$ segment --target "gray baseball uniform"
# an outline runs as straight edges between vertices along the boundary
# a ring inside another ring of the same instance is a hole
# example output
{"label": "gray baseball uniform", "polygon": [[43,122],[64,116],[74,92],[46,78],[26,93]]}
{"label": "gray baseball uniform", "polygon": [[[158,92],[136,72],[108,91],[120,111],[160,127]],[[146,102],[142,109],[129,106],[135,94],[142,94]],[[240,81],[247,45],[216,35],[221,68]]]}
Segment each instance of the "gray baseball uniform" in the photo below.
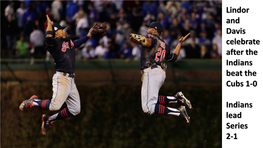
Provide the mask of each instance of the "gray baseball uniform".
{"label": "gray baseball uniform", "polygon": [[53,88],[53,93],[51,101],[49,108],[49,110],[54,111],[59,110],[63,104],[65,101],[69,110],[71,114],[75,115],[79,113],[80,111],[80,98],[75,82],[74,78],[70,77],[69,78],[69,74],[65,74],[62,72],[56,72],[53,76],[52,82]]}

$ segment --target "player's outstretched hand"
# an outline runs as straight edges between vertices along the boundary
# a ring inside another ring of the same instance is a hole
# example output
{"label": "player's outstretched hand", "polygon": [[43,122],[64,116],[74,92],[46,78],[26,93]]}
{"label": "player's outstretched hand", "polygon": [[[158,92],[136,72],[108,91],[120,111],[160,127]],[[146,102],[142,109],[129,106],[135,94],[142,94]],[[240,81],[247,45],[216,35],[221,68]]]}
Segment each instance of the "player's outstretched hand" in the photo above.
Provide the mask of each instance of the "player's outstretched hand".
{"label": "player's outstretched hand", "polygon": [[189,33],[185,36],[180,38],[179,41],[180,42],[184,42],[186,39],[191,33]]}
{"label": "player's outstretched hand", "polygon": [[49,24],[50,22],[52,26],[53,24],[53,20],[52,22],[47,14],[46,17]]}
{"label": "player's outstretched hand", "polygon": [[87,36],[90,37],[95,36],[99,36],[100,37],[106,34],[107,24],[106,22],[100,23],[102,22],[97,22],[99,23],[95,23],[94,26],[91,27]]}

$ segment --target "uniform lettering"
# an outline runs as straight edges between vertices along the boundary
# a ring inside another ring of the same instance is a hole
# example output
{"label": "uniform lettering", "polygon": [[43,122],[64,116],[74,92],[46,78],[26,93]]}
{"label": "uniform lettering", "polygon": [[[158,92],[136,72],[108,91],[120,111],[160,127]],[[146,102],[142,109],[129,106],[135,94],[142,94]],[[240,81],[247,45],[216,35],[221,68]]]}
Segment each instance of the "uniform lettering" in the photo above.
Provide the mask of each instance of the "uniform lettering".
{"label": "uniform lettering", "polygon": [[72,49],[74,45],[75,44],[71,41],[73,40],[70,40],[71,46]]}
{"label": "uniform lettering", "polygon": [[69,47],[68,42],[63,42],[61,51],[63,52],[67,52],[66,51]]}

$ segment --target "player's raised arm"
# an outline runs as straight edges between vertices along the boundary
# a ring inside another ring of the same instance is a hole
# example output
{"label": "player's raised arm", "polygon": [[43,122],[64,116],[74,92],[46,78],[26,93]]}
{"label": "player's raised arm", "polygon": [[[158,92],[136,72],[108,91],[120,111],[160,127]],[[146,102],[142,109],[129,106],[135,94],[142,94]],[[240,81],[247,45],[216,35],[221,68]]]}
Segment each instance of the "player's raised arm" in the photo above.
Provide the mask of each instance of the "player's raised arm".
{"label": "player's raised arm", "polygon": [[46,37],[53,37],[53,31],[52,24],[53,26],[53,21],[51,21],[48,15],[46,15],[48,23],[46,31]]}
{"label": "player's raised arm", "polygon": [[179,39],[179,43],[176,47],[173,53],[174,53],[178,56],[179,56],[181,48],[182,43],[183,43],[190,34],[189,32],[186,36],[182,37]]}

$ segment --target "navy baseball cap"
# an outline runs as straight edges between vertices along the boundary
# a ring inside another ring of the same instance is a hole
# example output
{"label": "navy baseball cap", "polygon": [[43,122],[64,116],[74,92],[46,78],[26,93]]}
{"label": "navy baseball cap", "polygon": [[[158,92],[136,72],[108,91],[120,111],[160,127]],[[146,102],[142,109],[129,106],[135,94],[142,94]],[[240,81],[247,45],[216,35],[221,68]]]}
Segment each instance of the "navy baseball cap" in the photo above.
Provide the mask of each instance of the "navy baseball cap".
{"label": "navy baseball cap", "polygon": [[163,31],[163,28],[161,24],[157,22],[153,22],[149,25],[144,25],[147,27],[156,29],[160,35]]}
{"label": "navy baseball cap", "polygon": [[56,31],[61,29],[62,30],[66,28],[66,26],[63,27],[61,26],[57,23],[53,23],[52,27],[53,25],[53,31],[56,32]]}

